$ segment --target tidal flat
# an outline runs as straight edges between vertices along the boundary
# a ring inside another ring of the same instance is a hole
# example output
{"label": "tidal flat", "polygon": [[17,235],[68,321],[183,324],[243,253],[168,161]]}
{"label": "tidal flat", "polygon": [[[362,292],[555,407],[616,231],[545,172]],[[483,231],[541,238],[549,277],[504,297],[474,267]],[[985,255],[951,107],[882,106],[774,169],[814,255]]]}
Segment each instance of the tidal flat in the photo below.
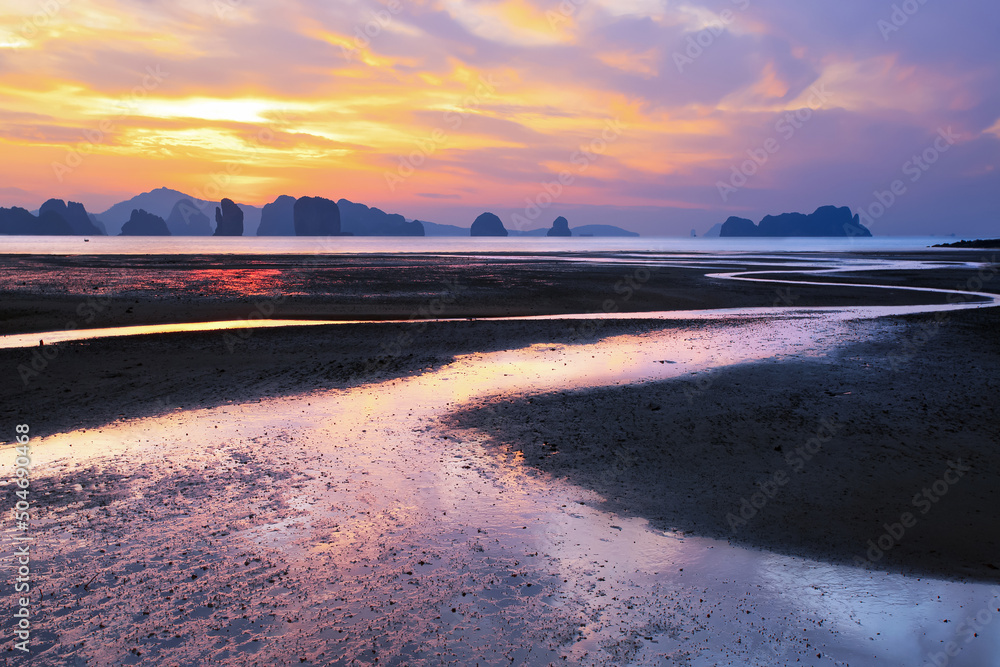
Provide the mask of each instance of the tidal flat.
{"label": "tidal flat", "polygon": [[38,636],[29,664],[306,664],[869,665],[924,665],[953,641],[960,649],[949,665],[983,665],[1000,651],[998,476],[1000,323],[992,294],[1000,293],[995,261],[969,250],[885,255],[757,254],[678,256],[660,253],[331,258],[302,267],[300,258],[166,258],[3,257],[4,334],[41,336],[76,321],[79,329],[261,318],[341,320],[334,324],[86,338],[41,346],[0,348],[7,374],[2,405],[9,422],[31,424]]}

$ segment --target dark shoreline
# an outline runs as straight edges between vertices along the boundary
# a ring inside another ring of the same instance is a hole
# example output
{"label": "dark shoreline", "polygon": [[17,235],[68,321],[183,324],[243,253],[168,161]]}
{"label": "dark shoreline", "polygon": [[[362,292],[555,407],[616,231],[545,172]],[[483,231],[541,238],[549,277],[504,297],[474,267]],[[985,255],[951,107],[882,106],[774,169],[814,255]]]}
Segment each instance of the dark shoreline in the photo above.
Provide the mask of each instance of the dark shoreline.
{"label": "dark shoreline", "polygon": [[[978,271],[955,266],[932,271],[858,272],[842,277],[780,276],[784,278],[845,282],[844,288],[796,286],[792,295],[786,285],[732,281],[706,277],[713,268],[636,266],[560,261],[556,255],[453,255],[393,256],[34,256],[0,255],[0,335],[91,328],[263,318],[335,320],[425,319],[430,315],[462,318],[601,313],[610,299],[616,310],[632,312],[778,306],[861,306],[876,302],[883,305],[945,303],[946,296],[900,290],[874,293],[870,288],[850,287],[848,281],[907,286],[931,286],[955,289],[975,277]],[[940,252],[884,254],[889,258],[941,260]],[[980,253],[955,251],[948,259],[973,262],[992,261]],[[773,266],[745,264],[745,271],[790,271],[778,261]],[[596,252],[595,261],[614,254]]]}
{"label": "dark shoreline", "polygon": [[[691,405],[680,381],[575,392],[569,405],[556,395],[465,411],[453,417],[456,426],[485,428],[499,447],[521,446],[526,464],[603,493],[610,509],[647,517],[657,526],[729,539],[749,546],[849,563],[905,511],[914,490],[936,481],[950,458],[965,457],[976,471],[875,567],[924,575],[997,580],[1000,524],[991,508],[999,507],[1000,429],[993,417],[1000,412],[1000,308],[953,311],[926,343],[918,342],[936,318],[932,313],[878,320],[908,325],[901,339],[860,343],[837,351],[837,364],[789,362],[730,367],[712,373],[712,385]],[[546,343],[582,343],[606,336],[690,326],[741,326],[747,319],[685,322],[653,320],[422,321],[419,312],[439,300],[445,316],[551,312],[553,306],[598,313],[610,298],[619,310],[756,306],[871,305],[873,290],[843,286],[782,286],[705,278],[706,269],[669,269],[649,276],[626,298],[614,288],[629,273],[622,268],[543,261],[535,267],[506,262],[443,267],[420,262],[406,268],[412,285],[436,285],[444,274],[467,290],[400,289],[366,311],[369,316],[383,308],[415,316],[411,322],[153,335],[89,340],[48,346],[42,364],[39,348],[0,350],[0,359],[10,379],[2,389],[3,414],[12,424],[30,420],[35,435],[96,428],[115,421],[354,385],[414,374],[448,363],[457,355]],[[725,519],[755,492],[754,484],[787,464],[776,446],[795,448],[816,435],[820,417],[844,423],[813,463],[735,536]],[[143,313],[169,321],[183,313],[194,319],[224,319],[259,302],[189,294],[113,302],[91,326],[134,325]],[[858,281],[953,289],[977,276],[977,270],[955,267],[926,272],[854,273]],[[24,301],[26,312],[4,319],[8,332],[30,322],[53,323],[73,312],[76,296],[50,295],[29,308],[32,296],[23,291],[3,298]],[[272,317],[325,317],[344,304],[332,295],[277,304]],[[400,267],[370,266],[350,271],[364,288],[401,283]],[[945,303],[945,295],[889,290],[878,293],[878,303]],[[562,442],[555,458],[536,438],[520,431],[527,413]],[[628,460],[642,461],[641,469],[622,468],[620,480],[603,474],[620,441],[631,442]],[[620,415],[632,415],[646,426],[637,434],[618,430]],[[978,291],[1000,292],[1000,280],[988,280]]]}
{"label": "dark shoreline", "polygon": [[1000,248],[1000,239],[978,239],[976,240],[963,240],[951,243],[937,244],[931,247],[938,248],[950,248],[973,249],[995,249]]}
{"label": "dark shoreline", "polygon": [[[495,448],[522,453],[525,464],[596,492],[606,499],[600,509],[649,519],[653,527],[732,541],[744,546],[878,570],[965,580],[1000,581],[1000,436],[1000,317],[1000,308],[953,312],[928,343],[919,344],[921,328],[935,320],[931,314],[887,318],[908,327],[902,340],[872,340],[837,349],[834,360],[743,364],[677,380],[584,390],[472,405],[447,417],[446,424],[487,434]],[[933,503],[913,498],[945,476],[951,462],[960,461],[970,469]],[[893,531],[907,511],[917,520],[888,550],[870,550],[890,527]]]}
{"label": "dark shoreline", "polygon": [[[468,318],[513,315],[544,315],[571,312],[610,312],[747,307],[865,306],[872,302],[873,289],[824,286],[806,287],[732,281],[704,277],[711,270],[669,268],[641,273],[649,268],[554,262],[547,256],[533,262],[486,262],[463,268],[458,257],[443,266],[437,259],[334,257],[316,273],[348,269],[357,284],[350,293],[269,301],[266,297],[234,300],[223,295],[199,296],[195,287],[179,294],[140,293],[112,298],[82,294],[37,294],[25,289],[0,295],[0,334],[62,329],[68,324],[84,328],[267,317],[278,319],[404,319],[408,322],[150,335],[71,342],[30,349],[0,349],[0,364],[10,379],[0,391],[4,415],[10,418],[31,411],[52,415],[46,432],[99,425],[120,418],[156,414],[178,407],[205,406],[367,382],[377,378],[404,375],[449,362],[457,354],[525,346],[537,342],[570,343],[592,341],[601,336],[667,328],[681,324],[660,321],[568,320],[525,322],[427,322],[431,317]],[[955,288],[977,276],[973,269],[954,268],[937,271],[853,274],[854,281]],[[882,290],[877,293],[881,304],[947,303],[945,294]],[[191,271],[207,271],[204,262],[232,266],[231,258],[145,257],[154,267],[166,259]],[[388,290],[381,303],[352,304],[353,295],[374,287]],[[78,258],[55,258],[55,266],[78,266]],[[126,401],[109,409],[107,397],[121,394]],[[1000,292],[1000,281],[991,281],[981,289]]]}

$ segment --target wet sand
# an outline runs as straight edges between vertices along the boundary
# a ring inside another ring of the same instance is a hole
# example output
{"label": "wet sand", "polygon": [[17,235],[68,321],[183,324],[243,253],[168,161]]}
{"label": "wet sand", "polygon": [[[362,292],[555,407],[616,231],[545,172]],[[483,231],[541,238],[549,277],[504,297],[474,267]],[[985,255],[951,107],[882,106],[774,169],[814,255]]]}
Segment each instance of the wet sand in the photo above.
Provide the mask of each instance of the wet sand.
{"label": "wet sand", "polygon": [[[787,287],[766,284],[740,283],[705,276],[717,271],[784,270],[828,257],[823,255],[758,256],[750,254],[699,258],[705,267],[662,259],[660,255],[632,253],[636,265],[611,264],[612,254],[536,255],[363,256],[280,257],[240,256],[0,256],[0,335],[54,330],[256,318],[338,320],[425,319],[432,315],[462,318],[603,312],[608,300],[619,311],[648,311],[785,306],[860,306],[876,300],[879,304],[943,303],[945,298],[908,292],[845,287],[800,287],[790,299]],[[865,282],[902,285],[924,284],[949,287],[977,273],[943,264],[941,269],[864,273]],[[991,261],[981,251],[893,255],[887,259],[950,262]],[[871,256],[857,255],[856,262]]]}
{"label": "wet sand", "polygon": [[[647,518],[656,528],[716,538],[782,553],[909,574],[1000,582],[1000,486],[1000,422],[990,416],[1000,412],[1000,313],[994,308],[951,314],[922,345],[921,326],[935,324],[933,316],[894,317],[894,336],[869,339],[869,322],[857,323],[858,339],[827,356],[741,364],[660,382],[566,392],[501,401],[486,399],[449,417],[449,425],[489,432],[495,447],[522,453],[526,465],[598,492],[605,511]],[[871,547],[908,511],[916,522],[884,550]],[[959,467],[948,474],[950,461]]]}
{"label": "wet sand", "polygon": [[[34,413],[48,416],[37,428],[43,434],[99,425],[119,419],[156,415],[180,408],[207,407],[327,388],[352,386],[438,367],[465,353],[524,347],[539,342],[566,344],[591,342],[609,336],[682,326],[684,322],[589,320],[491,322],[473,319],[493,316],[633,312],[681,309],[851,307],[876,302],[880,305],[947,303],[948,295],[851,287],[806,287],[730,281],[705,276],[724,268],[763,271],[769,266],[807,264],[808,257],[735,258],[733,266],[705,256],[703,268],[663,266],[637,258],[637,265],[603,266],[601,255],[584,264],[555,261],[554,257],[510,258],[328,257],[322,269],[302,268],[303,257],[283,257],[264,264],[260,257],[34,257],[0,256],[3,312],[0,335],[69,328],[80,329],[178,322],[291,317],[310,319],[404,318],[408,322],[138,336],[70,342],[29,349],[0,349],[0,364],[9,380],[0,387],[0,409],[6,419]],[[972,290],[979,270],[954,266],[931,270],[871,271],[851,276],[857,282]],[[200,281],[206,265],[250,271],[244,278],[216,285],[214,294]],[[268,300],[273,285],[305,282],[323,295],[301,299]],[[353,294],[382,289],[378,300],[397,303],[346,307]],[[94,271],[118,275],[119,282],[135,288],[123,296],[91,275]],[[946,260],[957,263],[989,260],[978,252],[948,252]],[[346,272],[356,284],[346,296],[328,274]],[[908,254],[888,259],[942,261],[940,253]],[[795,275],[794,279],[835,281],[847,279],[825,273],[821,276]],[[261,292],[251,298],[232,295],[257,283]],[[470,319],[453,322],[428,321],[436,317]],[[286,282],[277,281],[274,266],[280,266]],[[979,350],[974,346],[961,352],[978,358]],[[999,291],[989,281],[981,290]],[[167,280],[172,289],[163,290],[159,280]],[[996,339],[988,325],[983,337]],[[260,268],[266,277],[249,275]],[[27,271],[32,281],[17,278]],[[138,268],[124,269],[136,259]]]}
{"label": "wet sand", "polygon": [[[982,586],[887,576],[884,571],[975,581],[995,581],[997,440],[997,308],[952,312],[925,342],[916,337],[934,314],[837,324],[813,338],[811,321],[737,317],[712,321],[475,321],[309,327],[287,330],[160,335],[59,344],[27,386],[6,383],[2,405],[10,422],[30,421],[37,440],[37,487],[44,495],[36,528],[47,564],[41,576],[39,651],[30,664],[376,664],[727,664],[918,664],[954,632],[941,622],[991,602]],[[948,458],[967,457],[970,469],[884,557],[859,569],[852,559],[908,508],[915,491],[943,475]],[[757,483],[786,468],[792,480],[734,535],[726,521]],[[815,287],[781,293],[798,308],[821,298],[871,300],[870,289]],[[774,286],[727,283],[728,305],[780,306]],[[786,457],[818,434],[823,418],[838,426],[799,473]],[[599,271],[585,300],[597,312],[623,274],[621,266]],[[981,664],[999,645],[987,637],[950,664]],[[0,350],[9,378],[39,350]],[[942,268],[933,285],[953,289],[976,271]],[[42,322],[57,321],[71,299],[44,304]],[[406,312],[442,292],[406,296]],[[942,302],[943,296],[897,292],[908,301]],[[716,285],[698,269],[689,275],[708,292]],[[487,290],[481,304],[477,314],[497,312]],[[566,381],[594,384],[598,389],[566,390]],[[677,303],[697,303],[702,292],[689,290]],[[101,325],[136,323],[112,313]]]}

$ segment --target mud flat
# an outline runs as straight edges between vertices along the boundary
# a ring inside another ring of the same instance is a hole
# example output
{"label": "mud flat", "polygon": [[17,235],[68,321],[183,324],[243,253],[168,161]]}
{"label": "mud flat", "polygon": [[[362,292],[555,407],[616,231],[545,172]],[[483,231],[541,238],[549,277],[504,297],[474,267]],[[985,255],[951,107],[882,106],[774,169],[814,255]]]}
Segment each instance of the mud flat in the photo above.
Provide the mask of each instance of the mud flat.
{"label": "mud flat", "polygon": [[940,251],[902,255],[736,254],[722,256],[657,253],[575,253],[530,255],[282,256],[114,255],[92,256],[40,256],[0,255],[0,335],[59,330],[256,318],[338,320],[426,319],[434,303],[435,316],[469,318],[603,312],[609,299],[616,311],[651,311],[788,306],[856,306],[944,302],[944,297],[885,289],[877,292],[848,286],[798,287],[791,301],[787,287],[705,277],[716,272],[808,269],[816,265],[858,270],[843,280],[902,286],[954,286],[978,274],[968,263],[996,262],[983,251]]}
{"label": "mud flat", "polygon": [[[38,349],[0,349],[9,377],[3,403],[8,423],[31,423],[34,435],[32,548],[38,556],[33,653],[22,662],[39,665],[670,664],[923,665],[953,641],[961,650],[950,665],[984,665],[1000,651],[996,503],[997,308],[870,319],[813,307],[805,295],[843,288],[811,286],[780,293],[791,302],[770,313],[747,311],[678,319],[466,321],[344,325],[257,330],[231,341],[220,331],[60,343],[46,366],[21,387],[17,369]],[[734,532],[727,517],[782,470],[790,479]],[[909,510],[918,521],[863,568],[854,560]],[[912,496],[935,484],[960,457],[962,466],[925,515]],[[935,286],[954,289],[979,269],[943,267]],[[819,449],[800,468],[788,458],[815,438]],[[773,307],[775,286],[759,285],[760,306]],[[878,302],[870,289],[844,287],[852,299]],[[907,293],[900,298],[941,304],[945,295]],[[966,642],[969,618],[987,619]],[[733,268],[706,260],[700,274]],[[614,299],[614,281],[595,294]]]}
{"label": "mud flat", "polygon": [[[713,537],[774,551],[913,574],[1000,581],[1000,518],[993,508],[1000,507],[1000,421],[988,417],[1000,408],[1000,310],[994,308],[950,314],[947,324],[924,330],[931,316],[896,317],[890,333],[859,321],[850,342],[823,356],[797,355],[723,367],[658,382],[596,388],[498,401],[487,398],[451,416],[448,423],[489,433],[498,447],[522,453],[526,465],[600,493],[606,510],[648,518],[658,528]],[[888,525],[894,528],[890,549],[876,548]],[[913,526],[898,526],[905,512],[913,517]]]}

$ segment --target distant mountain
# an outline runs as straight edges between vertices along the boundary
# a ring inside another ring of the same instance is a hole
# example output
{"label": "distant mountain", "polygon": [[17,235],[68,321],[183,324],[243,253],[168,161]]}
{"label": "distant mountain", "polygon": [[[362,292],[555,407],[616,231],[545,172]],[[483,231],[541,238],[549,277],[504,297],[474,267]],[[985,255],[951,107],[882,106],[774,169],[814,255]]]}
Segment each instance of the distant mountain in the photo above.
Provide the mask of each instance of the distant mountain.
{"label": "distant mountain", "polygon": [[300,197],[293,205],[293,223],[296,236],[336,236],[341,234],[341,213],[337,203],[326,197]]}
{"label": "distant mountain", "polygon": [[[573,237],[585,236],[602,237],[638,237],[641,235],[616,226],[606,225],[584,225],[579,227],[571,228],[571,233]],[[520,231],[516,230],[509,230],[510,236],[533,237],[543,237],[547,236],[550,228],[539,228],[537,229]]]}
{"label": "distant mountain", "polygon": [[[116,204],[96,216],[105,226],[109,234],[116,235],[120,233],[123,224],[130,219],[131,211],[140,209],[165,219],[169,218],[175,206],[180,200],[187,199],[200,211],[211,218],[220,202],[202,200],[172,189],[161,187]],[[261,211],[259,207],[246,204],[238,204],[244,215],[244,235],[255,235],[260,222]]]}
{"label": "distant mountain", "polygon": [[586,225],[572,228],[573,236],[584,236],[588,235],[596,237],[640,237],[640,234],[620,228],[620,227],[608,225]]}
{"label": "distant mountain", "polygon": [[49,213],[55,213],[68,223],[74,235],[102,235],[102,231],[92,222],[83,204],[71,201],[67,203],[60,199],[48,199],[39,209],[39,218]]}
{"label": "distant mountain", "polygon": [[341,227],[343,231],[358,236],[422,236],[426,234],[423,224],[419,221],[407,221],[401,214],[389,214],[375,207],[370,207],[341,198],[337,203],[341,214]]}
{"label": "distant mountain", "polygon": [[572,236],[568,221],[565,217],[559,215],[555,220],[551,229],[546,232],[546,236],[551,237],[568,237]]}
{"label": "distant mountain", "polygon": [[[419,221],[410,221],[398,214],[388,214],[380,209],[341,199],[335,203],[339,218],[339,225],[337,234],[359,236],[425,236],[424,224]],[[265,205],[262,210],[261,222],[257,232],[258,236],[296,236],[296,227],[294,223],[294,211],[297,200],[293,196],[281,195],[273,202]],[[460,230],[462,235],[467,235],[467,230]]]}
{"label": "distant mountain", "polygon": [[[123,223],[129,219],[132,210],[141,209],[167,220],[172,233],[177,234],[180,220],[175,210],[180,202],[186,213],[185,219],[198,224],[189,225],[187,234],[198,235],[205,233],[201,226],[201,214],[211,218],[220,202],[202,200],[169,188],[158,188],[114,205],[96,217],[113,233],[119,233]],[[376,208],[342,199],[337,203],[341,214],[341,232],[361,236],[421,236],[426,233],[424,225],[437,227],[441,236],[459,235],[468,236],[468,229],[410,221],[398,214],[389,214]],[[262,227],[263,208],[237,202],[244,214],[243,235],[280,236],[294,236],[293,209],[296,198],[282,195],[269,205],[267,219]],[[217,231],[217,224],[209,228],[208,235]]]}
{"label": "distant mountain", "polygon": [[470,231],[470,235],[476,237],[484,236],[497,237],[507,237],[509,233],[505,228],[500,218],[496,215],[490,212],[484,212],[476,218],[471,227]]}
{"label": "distant mountain", "polygon": [[16,207],[8,209],[0,207],[0,234],[9,235],[103,235],[102,225],[94,222],[91,215],[87,213],[83,205],[76,202],[67,203],[59,199],[49,199],[39,208],[37,216],[22,208]]}
{"label": "distant mountain", "polygon": [[216,226],[214,236],[242,236],[244,231],[244,214],[241,208],[230,199],[222,198],[220,206],[215,207],[215,212]]}
{"label": "distant mountain", "polygon": [[451,225],[441,224],[430,222],[422,221],[422,225],[425,231],[425,236],[446,236],[450,237],[457,236],[467,237],[470,236],[470,229]]}
{"label": "distant mountain", "polygon": [[124,223],[130,219],[132,210],[143,210],[166,220],[171,214],[177,202],[183,199],[189,200],[203,213],[211,212],[214,208],[207,202],[197,200],[183,193],[166,188],[158,188],[149,192],[140,194],[130,199],[116,204],[96,216],[105,226],[111,234],[119,234]]}
{"label": "distant mountain", "polygon": [[119,235],[124,236],[171,236],[165,220],[161,217],[141,209],[131,211],[130,218],[123,226],[122,231]]}
{"label": "distant mountain", "polygon": [[36,233],[36,229],[38,221],[35,215],[23,208],[19,207],[4,208],[0,207],[0,234],[9,235],[28,235]]}
{"label": "distant mountain", "polygon": [[18,207],[0,208],[0,234],[9,235],[74,235],[73,227],[56,211],[50,210],[45,211],[36,217],[25,209]]}
{"label": "distant mountain", "polygon": [[720,237],[749,237],[760,236],[759,229],[752,220],[735,216],[730,216],[722,225],[720,232]]}
{"label": "distant mountain", "polygon": [[1000,248],[1000,239],[981,239],[977,240],[963,240],[951,243],[937,244],[930,247],[941,248],[980,248],[987,249]]}
{"label": "distant mountain", "polygon": [[720,237],[723,224],[718,222],[702,235],[702,238],[716,238]]}
{"label": "distant mountain", "polygon": [[757,225],[745,218],[731,217],[723,224],[720,237],[871,237],[871,232],[861,224],[858,215],[852,215],[849,207],[821,206],[813,213],[808,215],[800,213],[786,213],[776,216],[768,215]]}
{"label": "distant mountain", "polygon": [[[164,219],[172,235],[209,235],[215,233],[214,212],[221,202],[202,200],[173,189],[161,187],[115,204],[102,213],[89,216],[99,228],[104,228],[109,235],[120,234],[123,224],[129,220],[133,210],[143,210]],[[470,228],[408,219],[401,215],[387,213],[380,209],[341,198],[337,203],[341,216],[341,234],[360,236],[454,236],[469,237],[472,233]],[[283,195],[268,205],[266,224],[261,225],[264,208],[235,202],[244,214],[244,236],[294,236],[293,207],[297,198]],[[617,237],[638,237],[639,234],[612,225],[586,225],[570,229],[573,236]],[[546,236],[550,227],[524,231],[505,230],[511,236]],[[503,229],[502,220],[498,229]]]}
{"label": "distant mountain", "polygon": [[208,215],[192,203],[190,199],[185,198],[177,201],[170,214],[166,219],[166,223],[172,236],[209,236],[214,233]]}
{"label": "distant mountain", "polygon": [[87,212],[88,217],[94,226],[99,230],[102,235],[107,235],[107,230],[104,224],[92,213]]}
{"label": "distant mountain", "polygon": [[295,236],[294,213],[294,207],[297,198],[286,195],[281,195],[270,203],[263,206],[260,223],[257,232],[257,236]]}

